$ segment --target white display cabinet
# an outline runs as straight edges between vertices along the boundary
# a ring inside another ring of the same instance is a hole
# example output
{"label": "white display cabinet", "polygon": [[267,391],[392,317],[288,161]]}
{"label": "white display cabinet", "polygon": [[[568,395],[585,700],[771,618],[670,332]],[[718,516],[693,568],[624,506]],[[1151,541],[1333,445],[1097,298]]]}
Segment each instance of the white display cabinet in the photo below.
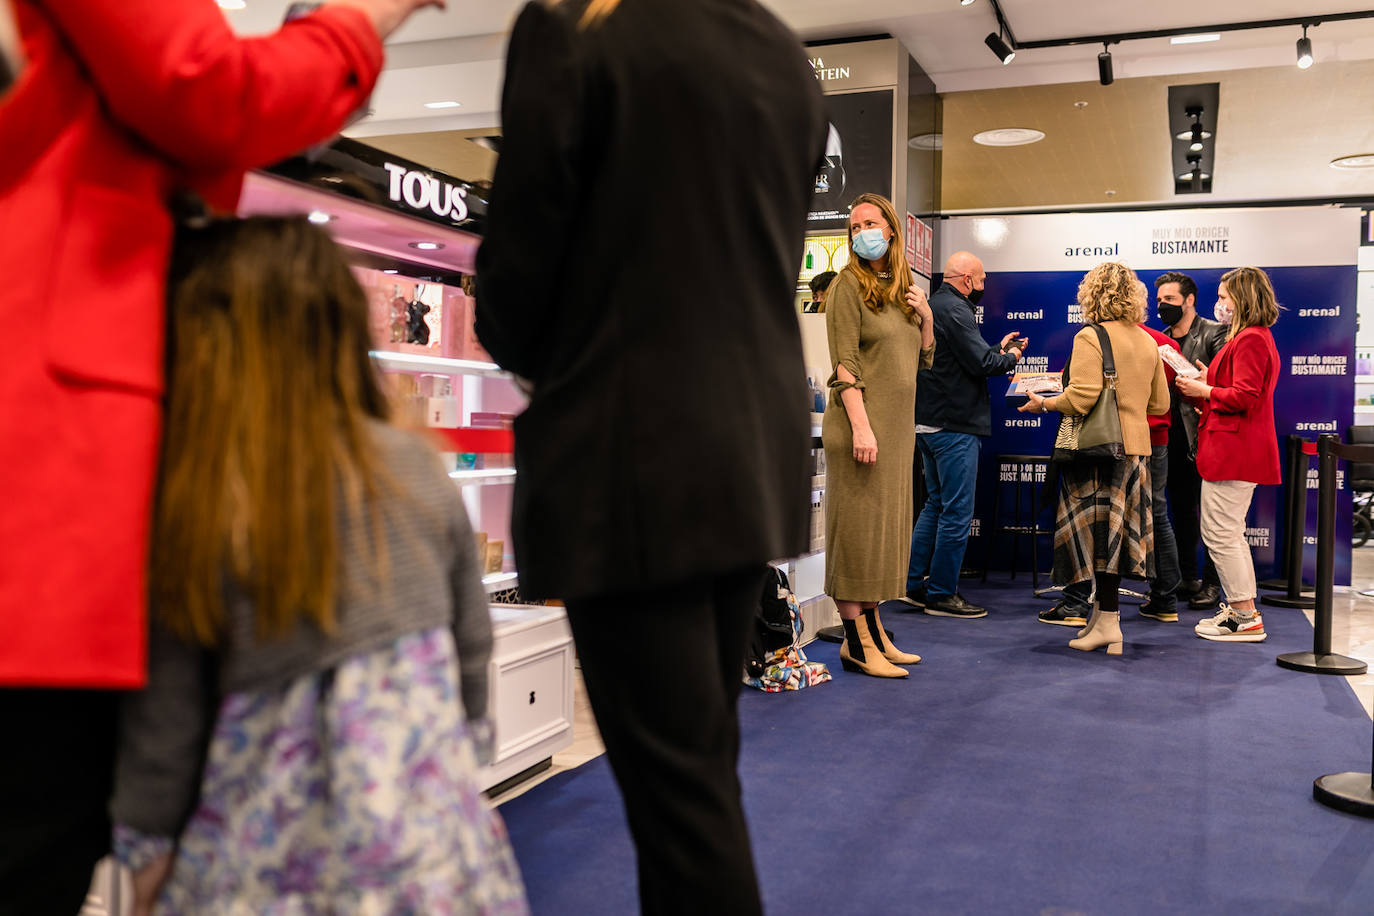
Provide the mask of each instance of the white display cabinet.
{"label": "white display cabinet", "polygon": [[496,730],[493,761],[483,775],[483,788],[498,794],[505,787],[550,767],[552,755],[573,743],[575,654],[566,614],[562,608],[542,606],[493,605],[494,644],[489,668],[490,704]]}

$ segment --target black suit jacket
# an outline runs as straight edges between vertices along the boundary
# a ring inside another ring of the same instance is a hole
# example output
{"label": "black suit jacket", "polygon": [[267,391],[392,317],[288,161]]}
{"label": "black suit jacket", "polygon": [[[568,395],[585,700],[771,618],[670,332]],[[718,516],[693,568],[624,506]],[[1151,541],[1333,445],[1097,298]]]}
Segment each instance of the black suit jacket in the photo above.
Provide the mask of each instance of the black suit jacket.
{"label": "black suit jacket", "polygon": [[496,362],[535,383],[531,403],[516,423],[517,477],[512,534],[524,595],[572,598],[666,585],[799,554],[808,544],[808,399],[794,298],[808,207],[827,132],[821,92],[796,37],[753,0],[626,0],[598,26],[579,29],[583,0],[530,4],[522,11],[511,36],[503,101],[503,140],[477,272],[477,333]]}

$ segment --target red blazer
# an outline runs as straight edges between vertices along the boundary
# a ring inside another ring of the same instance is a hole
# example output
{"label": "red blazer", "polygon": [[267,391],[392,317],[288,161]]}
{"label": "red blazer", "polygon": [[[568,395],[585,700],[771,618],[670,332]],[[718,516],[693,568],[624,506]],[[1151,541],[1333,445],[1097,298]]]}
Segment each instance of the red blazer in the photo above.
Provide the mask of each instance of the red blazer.
{"label": "red blazer", "polygon": [[235,207],[244,170],[271,163],[330,136],[370,93],[382,63],[381,43],[369,21],[355,9],[328,7],[265,38],[237,39],[212,0],[14,0],[28,67],[0,104],[0,330],[8,350],[0,365],[0,685],[132,687],[144,682],[146,560],[162,392],[164,281],[172,230],[165,202],[176,188],[193,187],[222,210]]}
{"label": "red blazer", "polygon": [[1206,381],[1212,388],[1210,398],[1201,405],[1197,467],[1201,477],[1209,481],[1239,480],[1263,484],[1278,484],[1282,482],[1273,410],[1273,397],[1279,373],[1280,361],[1271,333],[1267,328],[1251,327],[1243,330],[1226,344],[1209,366]]}

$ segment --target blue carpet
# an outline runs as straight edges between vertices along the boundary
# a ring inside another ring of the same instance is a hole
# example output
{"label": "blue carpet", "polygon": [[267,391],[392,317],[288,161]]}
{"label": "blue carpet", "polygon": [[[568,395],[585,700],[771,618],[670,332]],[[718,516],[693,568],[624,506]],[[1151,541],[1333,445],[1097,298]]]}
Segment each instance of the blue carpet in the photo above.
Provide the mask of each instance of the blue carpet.
{"label": "blue carpet", "polygon": [[[772,914],[965,913],[1101,914],[1214,913],[1374,913],[1374,822],[1330,810],[1311,800],[1311,781],[1324,773],[1369,770],[1371,725],[1344,679],[1290,672],[1273,664],[1278,653],[1311,649],[1312,629],[1299,611],[1267,609],[1265,644],[1216,644],[1196,638],[1190,628],[1203,614],[1185,612],[1179,624],[1163,624],[1136,616],[1134,603],[1123,602],[1124,657],[1068,650],[1072,629],[1039,624],[1034,615],[1050,603],[1030,596],[1025,578],[968,588],[969,599],[990,606],[988,618],[968,621],[883,609],[898,646],[926,657],[905,681],[885,681],[841,671],[836,644],[812,642],[807,654],[830,665],[836,682],[792,694],[766,695],[746,689],[740,705],[743,745],[740,772],[766,909]],[[502,806],[536,914],[634,913],[637,909],[633,852],[612,776],[603,758],[552,779]]]}

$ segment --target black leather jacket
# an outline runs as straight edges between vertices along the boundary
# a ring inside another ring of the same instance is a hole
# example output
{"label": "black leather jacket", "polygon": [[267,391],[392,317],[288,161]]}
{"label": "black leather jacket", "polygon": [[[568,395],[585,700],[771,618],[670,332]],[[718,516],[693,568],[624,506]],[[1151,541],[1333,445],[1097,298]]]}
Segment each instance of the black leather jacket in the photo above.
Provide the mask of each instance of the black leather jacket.
{"label": "black leather jacket", "polygon": [[[1191,363],[1198,361],[1209,365],[1226,342],[1229,326],[1196,315],[1186,334],[1181,338],[1174,338],[1179,343],[1183,356]],[[1186,434],[1190,458],[1195,458],[1197,447],[1197,429],[1199,418],[1199,410],[1183,399],[1176,388],[1171,388],[1172,413],[1176,413]],[[1170,329],[1165,330],[1173,337]]]}

